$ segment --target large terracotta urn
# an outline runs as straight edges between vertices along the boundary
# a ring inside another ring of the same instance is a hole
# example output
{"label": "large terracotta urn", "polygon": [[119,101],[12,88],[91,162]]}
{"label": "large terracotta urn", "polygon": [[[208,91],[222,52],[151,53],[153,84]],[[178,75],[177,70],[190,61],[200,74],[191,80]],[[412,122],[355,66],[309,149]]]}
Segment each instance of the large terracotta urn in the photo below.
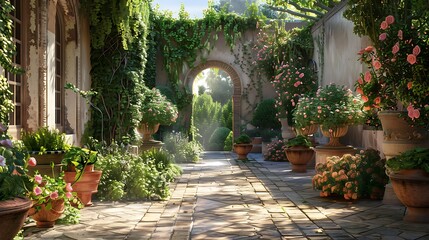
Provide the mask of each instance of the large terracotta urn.
{"label": "large terracotta urn", "polygon": [[313,149],[314,148],[302,147],[297,146],[295,147],[290,147],[286,149],[285,148],[285,153],[287,157],[287,158],[292,165],[292,171],[295,172],[299,173],[303,173],[307,172],[307,165],[314,157],[315,153]]}
{"label": "large terracotta urn", "polygon": [[138,132],[142,135],[143,142],[150,142],[155,141],[152,136],[152,135],[156,133],[159,129],[160,124],[150,125],[146,123],[141,123],[139,127],[137,128]]}
{"label": "large terracotta urn", "polygon": [[402,170],[396,173],[389,174],[390,179],[395,193],[399,200],[407,207],[406,212],[404,216],[404,221],[425,223],[429,223],[429,174],[421,169],[414,169],[412,170]]}
{"label": "large terracotta urn", "polygon": [[47,204],[34,204],[32,208],[30,209],[29,214],[36,222],[36,226],[40,228],[50,228],[54,226],[56,220],[58,220],[61,216],[64,211],[65,206],[64,203],[64,199],[59,199],[55,200],[50,200],[51,206],[50,210],[47,208]]}
{"label": "large terracotta urn", "polygon": [[339,139],[347,134],[348,128],[348,126],[347,125],[343,126],[339,126],[331,129],[323,129],[325,128],[321,125],[320,127],[321,131],[324,136],[329,138],[329,142],[324,146],[335,147],[343,147],[344,145],[340,143]]}
{"label": "large terracotta urn", "polygon": [[27,217],[27,214],[32,205],[32,201],[27,198],[13,198],[15,199],[0,201],[0,217],[1,221],[0,234],[0,240],[9,240],[14,238],[19,231],[23,225]]}
{"label": "large terracotta urn", "polygon": [[98,191],[98,187],[102,173],[102,171],[94,170],[94,165],[87,165],[83,171],[84,171],[79,181],[75,182],[76,172],[74,171],[66,171],[64,176],[64,180],[68,183],[72,183],[73,192],[76,192],[79,199],[84,206],[89,206],[93,205],[92,200],[92,195]]}
{"label": "large terracotta urn", "polygon": [[235,152],[238,156],[237,160],[246,160],[247,158],[248,153],[250,153],[253,147],[253,145],[251,144],[234,144],[233,147]]}

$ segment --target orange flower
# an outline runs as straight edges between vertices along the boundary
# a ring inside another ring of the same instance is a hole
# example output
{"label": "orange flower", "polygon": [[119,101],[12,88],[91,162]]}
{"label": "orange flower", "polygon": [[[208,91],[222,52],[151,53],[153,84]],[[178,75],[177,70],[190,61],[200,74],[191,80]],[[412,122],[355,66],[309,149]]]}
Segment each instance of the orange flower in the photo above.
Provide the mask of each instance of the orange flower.
{"label": "orange flower", "polygon": [[412,54],[408,54],[407,57],[407,62],[408,62],[412,65],[416,63],[416,55]]}

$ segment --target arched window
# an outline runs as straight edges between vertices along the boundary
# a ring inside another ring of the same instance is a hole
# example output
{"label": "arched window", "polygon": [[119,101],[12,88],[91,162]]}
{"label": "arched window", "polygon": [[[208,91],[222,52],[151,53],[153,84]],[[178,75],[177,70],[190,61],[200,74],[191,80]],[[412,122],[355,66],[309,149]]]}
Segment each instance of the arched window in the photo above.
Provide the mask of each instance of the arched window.
{"label": "arched window", "polygon": [[64,31],[62,15],[62,11],[57,11],[55,25],[55,121],[56,127],[62,131],[64,126],[64,67],[63,69],[64,63]]}
{"label": "arched window", "polygon": [[[10,115],[9,120],[9,124],[17,128],[22,126],[22,93],[23,79],[23,75],[16,75],[6,71],[6,77],[8,80],[10,89],[13,94],[14,110]],[[10,13],[13,24],[13,39],[16,45],[16,53],[13,58],[13,63],[17,65],[22,67],[22,57],[23,53],[22,40],[22,35],[23,30],[22,23],[22,4],[21,0],[10,0],[10,3],[14,6],[15,10]]]}

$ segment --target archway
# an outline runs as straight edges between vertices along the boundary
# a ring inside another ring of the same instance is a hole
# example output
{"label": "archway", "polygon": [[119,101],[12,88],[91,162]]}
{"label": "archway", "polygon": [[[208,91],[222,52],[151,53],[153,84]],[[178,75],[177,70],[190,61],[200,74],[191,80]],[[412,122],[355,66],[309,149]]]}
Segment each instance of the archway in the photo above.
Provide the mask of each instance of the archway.
{"label": "archway", "polygon": [[192,89],[193,82],[199,73],[204,70],[210,68],[217,68],[222,70],[226,72],[231,78],[233,85],[233,94],[232,98],[233,104],[233,117],[232,128],[234,138],[238,137],[240,134],[241,110],[242,85],[240,78],[236,70],[230,65],[226,63],[220,61],[214,60],[209,60],[200,64],[193,68],[186,74],[185,81],[185,85]]}

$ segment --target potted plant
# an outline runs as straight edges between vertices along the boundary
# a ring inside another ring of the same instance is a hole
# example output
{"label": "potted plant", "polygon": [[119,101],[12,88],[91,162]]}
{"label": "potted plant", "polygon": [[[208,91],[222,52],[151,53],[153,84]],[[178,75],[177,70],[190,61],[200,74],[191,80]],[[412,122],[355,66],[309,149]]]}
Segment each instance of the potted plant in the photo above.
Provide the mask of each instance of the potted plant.
{"label": "potted plant", "polygon": [[67,165],[67,171],[65,171],[64,180],[69,183],[73,186],[73,191],[76,192],[79,199],[84,206],[92,206],[92,194],[97,192],[99,182],[103,171],[94,170],[94,164],[96,163],[97,159],[98,152],[86,148],[76,147],[71,147],[66,153],[63,160],[63,164]]}
{"label": "potted plant", "polygon": [[144,95],[145,96],[141,103],[139,111],[140,113],[140,125],[137,129],[143,138],[143,142],[148,142],[153,141],[152,135],[158,131],[159,125],[170,125],[175,122],[178,116],[178,112],[177,107],[173,104],[158,90],[158,89],[154,88],[150,90],[146,88]]}
{"label": "potted plant", "polygon": [[52,173],[51,168],[51,162],[55,163],[54,168],[54,172],[57,176],[61,169],[61,162],[63,158],[64,154],[71,146],[66,142],[65,138],[65,134],[60,132],[58,129],[51,129],[48,127],[42,127],[34,131],[25,131],[21,132],[21,140],[26,150],[29,152],[30,156],[36,158],[38,164],[34,169],[30,169],[30,173],[33,174],[34,170],[38,170],[43,175]]}
{"label": "potted plant", "polygon": [[[36,221],[36,226],[42,228],[49,228],[54,226],[56,220],[60,218],[63,213],[65,208],[71,208],[71,202],[79,206],[79,201],[72,192],[73,190],[71,183],[66,183],[64,180],[64,172],[61,172],[59,176],[55,178],[55,174],[49,175],[41,175],[36,171],[34,177],[30,179],[34,184],[33,190],[28,193],[28,197],[34,202],[28,214],[31,217]],[[53,173],[54,163],[51,163]]]}
{"label": "potted plant", "polygon": [[292,171],[302,173],[307,171],[307,163],[313,159],[315,154],[311,142],[307,137],[302,135],[299,135],[294,138],[290,139],[286,144],[285,155],[286,153],[287,158],[292,165]]}
{"label": "potted plant", "polygon": [[407,208],[404,218],[405,221],[416,222],[429,222],[429,148],[413,148],[389,159],[386,163],[386,167],[389,173],[389,176],[395,193],[398,198]]}
{"label": "potted plant", "polygon": [[250,137],[246,134],[241,134],[238,138],[234,140],[234,144],[233,146],[234,150],[238,155],[238,159],[241,160],[246,160],[247,158],[248,153],[250,152],[253,146],[251,143],[252,141]]}
{"label": "potted plant", "polygon": [[276,140],[267,145],[267,151],[265,155],[264,153],[264,160],[269,161],[283,162],[288,160],[285,154],[285,152],[286,146],[284,141],[282,140]]}
{"label": "potted plant", "polygon": [[319,128],[317,115],[314,113],[318,112],[317,105],[315,104],[316,100],[314,94],[311,93],[307,94],[301,94],[295,109],[292,114],[293,116],[294,128],[298,135],[311,135],[315,133]]}
{"label": "potted plant", "polygon": [[27,189],[32,189],[32,184],[29,177],[27,167],[36,165],[36,160],[33,158],[29,158],[28,154],[20,148],[16,142],[14,143],[7,137],[5,125],[0,124],[0,208],[0,218],[2,222],[2,226],[0,229],[0,235],[2,239],[13,239],[22,227],[27,216],[28,211],[32,205],[32,201],[26,197],[27,193]]}
{"label": "potted plant", "polygon": [[330,84],[323,87],[319,88],[313,101],[312,106],[309,110],[317,109],[317,111],[313,112],[315,123],[319,124],[323,135],[330,138],[329,143],[325,146],[334,147],[339,147],[344,146],[339,142],[339,138],[345,135],[348,130],[348,126],[359,124],[363,122],[362,100],[353,95],[352,91],[343,86],[338,86],[334,84]]}

